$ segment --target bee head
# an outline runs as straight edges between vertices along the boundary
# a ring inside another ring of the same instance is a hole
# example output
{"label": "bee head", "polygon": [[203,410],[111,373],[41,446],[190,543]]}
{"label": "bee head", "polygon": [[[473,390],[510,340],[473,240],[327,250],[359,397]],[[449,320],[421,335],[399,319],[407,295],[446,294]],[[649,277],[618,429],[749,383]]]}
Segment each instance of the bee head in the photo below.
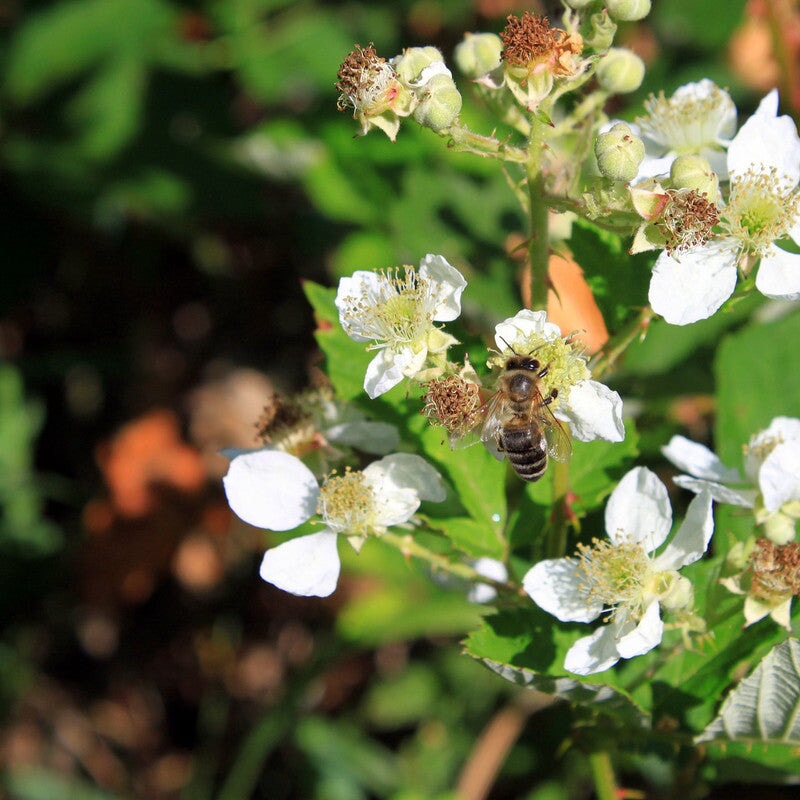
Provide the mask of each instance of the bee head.
{"label": "bee head", "polygon": [[509,357],[506,363],[506,370],[513,370],[520,369],[534,372],[538,372],[541,366],[540,361],[528,355],[514,355]]}

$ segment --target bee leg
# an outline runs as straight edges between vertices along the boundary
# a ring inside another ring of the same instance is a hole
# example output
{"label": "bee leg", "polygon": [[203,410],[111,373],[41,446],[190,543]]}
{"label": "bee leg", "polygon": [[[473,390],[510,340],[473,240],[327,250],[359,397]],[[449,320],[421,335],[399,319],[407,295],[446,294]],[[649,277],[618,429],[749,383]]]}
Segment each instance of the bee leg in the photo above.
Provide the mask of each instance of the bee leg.
{"label": "bee leg", "polygon": [[557,398],[559,393],[557,388],[553,388],[547,398],[543,401],[545,405],[549,405],[551,403]]}

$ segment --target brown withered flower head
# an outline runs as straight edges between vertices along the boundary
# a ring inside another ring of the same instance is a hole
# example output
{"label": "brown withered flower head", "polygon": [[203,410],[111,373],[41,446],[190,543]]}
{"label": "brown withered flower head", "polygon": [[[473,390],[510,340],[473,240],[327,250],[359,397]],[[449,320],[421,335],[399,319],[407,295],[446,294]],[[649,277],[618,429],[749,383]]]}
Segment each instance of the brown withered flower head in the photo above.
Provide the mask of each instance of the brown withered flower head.
{"label": "brown withered flower head", "polygon": [[553,75],[570,76],[576,74],[575,56],[579,56],[583,49],[582,37],[578,33],[568,34],[564,30],[552,28],[548,19],[526,11],[522,17],[508,16],[506,27],[500,35],[503,43],[502,59],[507,64],[514,67],[523,67],[530,72],[536,69],[548,69]]}
{"label": "brown withered flower head", "polygon": [[667,252],[671,254],[683,252],[692,248],[705,245],[713,235],[713,228],[720,222],[719,212],[715,203],[709,201],[706,196],[693,189],[667,189],[666,194],[668,199],[661,217],[656,226],[665,239]]}
{"label": "brown withered flower head", "polygon": [[800,545],[796,542],[779,545],[762,537],[756,541],[751,557],[753,572],[751,591],[757,598],[770,601],[778,597],[800,594]]}
{"label": "brown withered flower head", "polygon": [[425,404],[422,411],[431,422],[443,426],[451,436],[461,436],[476,426],[479,421],[481,408],[483,404],[478,385],[468,381],[457,375],[450,375],[427,382],[424,398]]}

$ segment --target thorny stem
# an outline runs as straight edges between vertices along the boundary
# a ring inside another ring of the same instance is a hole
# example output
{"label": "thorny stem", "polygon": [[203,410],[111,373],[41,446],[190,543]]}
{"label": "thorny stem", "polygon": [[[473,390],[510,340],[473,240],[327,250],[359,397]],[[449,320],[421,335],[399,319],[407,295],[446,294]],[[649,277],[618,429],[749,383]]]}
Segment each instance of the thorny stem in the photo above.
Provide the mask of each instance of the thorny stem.
{"label": "thorny stem", "polygon": [[514,146],[493,137],[478,134],[463,125],[453,125],[448,130],[452,149],[462,152],[467,152],[486,157],[491,157],[510,162],[523,163],[527,160],[527,152],[522,148]]}
{"label": "thorny stem", "polygon": [[548,218],[548,206],[546,200],[542,162],[545,124],[532,115],[532,125],[528,148],[526,172],[529,202],[530,229],[528,247],[528,262],[526,267],[529,272],[529,279],[525,282],[531,287],[527,305],[534,310],[541,310],[546,308],[549,285],[548,273],[549,257]]}

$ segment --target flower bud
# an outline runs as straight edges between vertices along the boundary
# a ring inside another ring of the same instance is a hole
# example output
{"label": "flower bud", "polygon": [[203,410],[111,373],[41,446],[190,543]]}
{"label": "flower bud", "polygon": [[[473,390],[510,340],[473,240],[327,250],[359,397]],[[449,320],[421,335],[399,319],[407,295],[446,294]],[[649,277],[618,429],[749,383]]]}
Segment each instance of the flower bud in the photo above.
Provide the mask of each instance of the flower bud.
{"label": "flower bud", "polygon": [[421,96],[419,104],[413,112],[414,119],[422,126],[430,128],[438,133],[450,127],[460,112],[462,104],[462,98],[450,75],[436,74],[427,81],[424,86],[424,92]]}
{"label": "flower bud", "polygon": [[781,511],[776,511],[768,516],[763,522],[764,533],[766,538],[778,545],[785,545],[795,540],[796,535],[795,520]]}
{"label": "flower bud", "polygon": [[608,131],[599,135],[595,143],[595,153],[600,171],[603,176],[612,180],[629,182],[635,178],[645,154],[645,146],[641,139],[633,134],[632,129],[625,123],[621,122],[616,124]]}
{"label": "flower bud", "polygon": [[604,9],[602,12],[592,14],[589,21],[590,31],[585,34],[584,41],[587,47],[599,52],[607,50],[613,42],[617,29],[617,25]]}
{"label": "flower bud", "polygon": [[632,92],[639,88],[644,78],[645,66],[641,58],[631,51],[624,48],[611,48],[598,63],[596,70],[596,76],[602,88],[609,92],[617,94]]}
{"label": "flower bud", "polygon": [[455,62],[461,73],[470,78],[479,78],[497,68],[501,64],[502,41],[498,35],[493,33],[466,33],[463,41],[456,46],[454,53]]}
{"label": "flower bud", "polygon": [[392,59],[391,63],[395,70],[399,79],[407,85],[414,85],[419,79],[424,69],[434,63],[443,61],[443,57],[440,51],[432,46],[408,48],[400,55]]}
{"label": "flower bud", "polygon": [[665,610],[676,611],[684,609],[692,604],[694,597],[694,591],[692,583],[686,577],[676,574],[667,592],[660,600],[661,605]]}
{"label": "flower bud", "polygon": [[622,21],[634,21],[643,19],[648,15],[651,9],[651,0],[605,0],[605,4],[608,11],[615,19]]}
{"label": "flower bud", "polygon": [[671,166],[670,177],[674,188],[686,188],[695,190],[699,195],[705,195],[709,202],[716,203],[719,197],[719,183],[717,175],[713,171],[707,159],[698,155],[684,155],[676,157]]}

